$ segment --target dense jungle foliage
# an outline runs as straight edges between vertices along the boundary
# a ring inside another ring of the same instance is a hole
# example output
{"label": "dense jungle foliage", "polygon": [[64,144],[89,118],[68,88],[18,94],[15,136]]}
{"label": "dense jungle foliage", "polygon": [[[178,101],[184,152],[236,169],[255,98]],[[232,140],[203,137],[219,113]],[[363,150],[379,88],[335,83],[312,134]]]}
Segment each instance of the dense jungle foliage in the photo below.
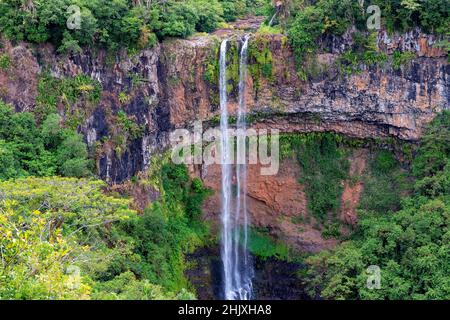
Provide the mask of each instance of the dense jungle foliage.
{"label": "dense jungle foliage", "polygon": [[198,246],[204,245],[209,239],[208,227],[200,218],[202,202],[210,192],[204,188],[200,179],[190,180],[185,166],[174,166],[166,161],[160,161],[153,174],[136,183],[151,184],[162,196],[154,202],[141,214],[132,209],[131,200],[121,195],[106,192],[106,183],[94,179],[92,161],[88,157],[87,147],[81,135],[72,129],[62,127],[60,116],[51,112],[38,126],[34,114],[29,112],[15,113],[10,105],[0,102],[0,299],[191,299],[195,296],[184,274],[186,267],[184,256]]}
{"label": "dense jungle foliage", "polygon": [[48,115],[41,126],[37,126],[35,116],[29,112],[15,113],[11,106],[4,103],[0,100],[0,180],[5,179],[29,176],[44,176],[63,175],[69,177],[84,177],[92,175],[91,171],[93,167],[91,162],[88,158],[87,148],[81,135],[70,129],[62,128],[60,124],[60,116],[54,113]]}
{"label": "dense jungle foliage", "polygon": [[0,239],[1,257],[0,280],[0,299],[191,299],[195,296],[184,274],[186,267],[185,254],[208,242],[208,226],[198,218],[202,202],[209,193],[198,180],[189,180],[185,167],[165,164],[152,180],[156,181],[163,196],[140,214],[131,209],[131,200],[104,192],[105,182],[89,179],[53,177],[42,178],[28,177],[0,182]]}
{"label": "dense jungle foliage", "polygon": [[[113,49],[125,48],[140,49],[153,46],[160,39],[171,37],[187,37],[196,32],[212,32],[222,24],[250,14],[264,13],[268,1],[264,0],[190,0],[182,1],[178,0],[158,1],[104,0],[49,0],[43,1],[23,0],[2,0],[0,4],[0,32],[12,39],[38,43],[49,42],[55,44],[60,52],[79,52],[83,46],[98,46]],[[80,12],[80,28],[67,28],[67,22],[76,23],[75,15]],[[75,4],[80,10],[72,9]]]}
{"label": "dense jungle foliage", "polygon": [[[307,261],[309,268],[307,282],[312,295],[318,294],[327,299],[450,299],[450,112],[446,111],[438,116],[432,123],[423,138],[417,154],[413,161],[411,177],[416,181],[411,185],[410,196],[405,196],[398,192],[406,187],[399,187],[398,183],[402,181],[395,159],[384,151],[376,155],[371,165],[371,175],[360,205],[359,220],[358,226],[351,239],[332,250],[310,257]],[[378,291],[368,289],[366,283],[368,276],[366,269],[371,265],[377,265],[381,271],[381,287]]]}

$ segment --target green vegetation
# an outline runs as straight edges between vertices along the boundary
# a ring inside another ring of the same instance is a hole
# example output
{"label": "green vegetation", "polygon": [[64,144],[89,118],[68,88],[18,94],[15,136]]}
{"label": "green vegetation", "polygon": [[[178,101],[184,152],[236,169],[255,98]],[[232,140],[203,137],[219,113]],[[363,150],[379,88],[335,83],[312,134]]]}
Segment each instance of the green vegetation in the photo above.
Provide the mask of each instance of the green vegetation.
{"label": "green vegetation", "polygon": [[301,168],[301,177],[300,182],[305,185],[305,190],[308,200],[308,208],[313,215],[322,222],[326,220],[329,215],[336,213],[340,206],[340,197],[343,190],[341,182],[348,176],[349,164],[344,150],[338,147],[341,140],[341,136],[330,133],[310,133],[301,135],[285,135],[280,138],[280,151],[281,157],[296,155]]}
{"label": "green vegetation", "polygon": [[[2,196],[0,207],[2,222],[0,226],[1,233],[0,242],[2,250],[3,266],[0,270],[0,298],[5,299],[85,299],[90,293],[89,280],[84,270],[83,263],[90,262],[86,267],[92,275],[101,270],[113,256],[108,254],[113,252],[102,237],[108,233],[107,226],[108,222],[130,219],[134,213],[128,209],[128,201],[105,196],[100,189],[105,183],[98,181],[79,180],[74,178],[25,178],[0,182],[0,192]],[[83,272],[69,272],[70,268],[76,271],[80,267]]]}
{"label": "green vegetation", "polygon": [[261,80],[264,78],[270,81],[274,80],[273,79],[273,59],[272,54],[269,47],[270,42],[270,38],[266,36],[262,35],[257,35],[256,38],[251,41],[249,45],[248,57],[249,65],[248,67],[251,77],[252,75],[254,86],[257,92],[261,85]]}
{"label": "green vegetation", "polygon": [[136,122],[131,119],[126,114],[123,110],[119,110],[116,119],[117,126],[124,132],[126,133],[129,138],[133,140],[143,136],[144,130],[143,126],[139,126]]}
{"label": "green vegetation", "polygon": [[[33,111],[39,124],[51,113],[55,113],[61,105],[65,111],[64,125],[75,130],[88,116],[93,107],[100,101],[102,89],[100,83],[83,74],[78,75],[72,78],[66,78],[58,79],[53,77],[48,74],[45,74],[39,78],[38,89],[38,96],[36,100],[37,107]],[[83,107],[72,107],[77,104],[83,104]]]}
{"label": "green vegetation", "polygon": [[[338,68],[343,74],[348,75],[361,72],[364,66],[379,66],[388,60],[388,56],[378,51],[377,44],[377,32],[372,32],[367,36],[359,32],[352,34],[354,42],[352,49],[345,52],[339,57],[336,63]],[[402,65],[405,61],[401,61],[397,62]]]}
{"label": "green vegetation", "polygon": [[[12,39],[38,43],[51,42],[57,46],[59,52],[80,52],[84,46],[95,44],[115,50],[120,48],[139,49],[151,47],[157,42],[157,38],[162,39],[169,37],[188,37],[197,31],[202,32],[210,32],[216,29],[221,21],[232,21],[249,13],[255,12],[266,5],[266,1],[260,0],[247,1],[243,0],[187,0],[183,1],[175,0],[161,2],[146,2],[142,5],[136,5],[134,1],[122,0],[78,0],[74,1],[64,0],[27,1],[24,5],[21,1],[13,0],[5,0],[0,3],[0,32]],[[76,22],[76,10],[68,10],[71,5],[77,5],[80,9],[80,28],[71,29],[67,28],[67,21]]]}
{"label": "green vegetation", "polygon": [[126,224],[124,228],[126,235],[135,239],[136,244],[134,252],[138,259],[123,258],[118,265],[128,266],[137,276],[142,277],[171,291],[178,292],[189,285],[184,275],[185,267],[184,254],[191,252],[198,246],[204,245],[207,240],[208,228],[200,218],[201,206],[203,201],[209,194],[209,190],[205,189],[199,180],[190,181],[188,175],[186,167],[166,164],[161,167],[160,173],[162,198],[146,209],[143,216],[139,219]]}
{"label": "green vegetation", "polygon": [[[450,9],[446,0],[431,0],[427,1],[411,0],[396,0],[392,1],[376,0],[366,3],[362,9],[357,1],[347,0],[320,0],[312,2],[299,1],[292,1],[298,9],[293,11],[288,24],[287,32],[295,54],[299,72],[304,74],[305,61],[308,55],[316,53],[320,38],[329,35],[342,35],[350,26],[354,25],[362,32],[367,32],[366,22],[370,15],[365,12],[368,5],[378,5],[382,13],[382,25],[390,31],[406,31],[418,26],[425,32],[441,34],[447,33],[450,27]],[[360,55],[353,53],[343,57],[344,61],[352,67],[356,67],[356,62],[366,62],[377,63],[385,60],[384,57],[368,50]],[[393,58],[397,67],[398,56]]]}
{"label": "green vegetation", "polygon": [[360,204],[360,208],[369,211],[383,212],[396,211],[401,208],[401,200],[402,196],[408,193],[410,184],[408,180],[407,173],[403,171],[391,151],[381,150],[374,154],[372,159],[370,159],[368,172],[363,176],[364,189]]}
{"label": "green vegetation", "polygon": [[396,0],[392,1],[376,0],[372,3],[379,5],[381,10],[383,13],[383,23],[389,31],[399,30],[403,31],[418,26],[424,30],[424,32],[442,34],[448,32],[450,25],[450,9],[446,0],[429,0],[425,1],[413,0]]}
{"label": "green vegetation", "polygon": [[332,223],[328,223],[324,225],[324,229],[322,232],[322,236],[324,239],[328,239],[332,238],[337,239],[340,237],[341,237],[341,230],[340,232],[341,225],[339,222],[336,222]]}
{"label": "green vegetation", "polygon": [[202,202],[209,193],[198,180],[189,181],[186,167],[170,165],[161,165],[159,173],[161,199],[153,204],[141,215],[130,209],[130,200],[104,194],[105,182],[71,178],[25,178],[0,182],[0,247],[2,251],[2,267],[0,271],[0,299],[181,299],[194,297],[184,276],[185,264],[184,255],[205,242],[208,228],[198,217]]}
{"label": "green vegetation", "polygon": [[87,149],[81,135],[70,129],[60,128],[60,117],[56,114],[51,114],[47,116],[41,126],[37,127],[33,114],[28,112],[15,113],[10,106],[0,101],[0,179],[8,179],[33,175],[38,176],[45,176],[60,175],[72,177],[84,177],[90,175],[91,164],[87,157]]}
{"label": "green vegetation", "polygon": [[[253,79],[254,86],[257,91],[260,87],[263,78],[273,82],[273,76],[272,72],[273,66],[273,61],[272,54],[269,47],[270,39],[263,35],[258,35],[249,42],[248,63],[249,72]],[[208,82],[211,90],[210,93],[213,105],[219,104],[218,89],[219,75],[220,71],[219,64],[219,53],[220,43],[217,43],[205,63],[204,79]],[[237,94],[239,82],[239,49],[237,41],[229,42],[229,47],[227,51],[227,90],[229,94]]]}
{"label": "green vegetation", "polygon": [[236,19],[247,16],[252,14],[257,15],[266,15],[267,11],[270,6],[270,1],[266,0],[218,0],[223,9],[223,19],[227,22],[235,21]]}
{"label": "green vegetation", "polygon": [[[0,102],[0,299],[194,299],[193,289],[185,276],[188,265],[184,257],[199,247],[211,244],[215,241],[201,215],[203,202],[211,193],[198,178],[191,179],[185,166],[175,165],[164,159],[153,157],[151,171],[131,178],[132,188],[150,188],[158,197],[139,213],[131,208],[140,207],[124,196],[110,191],[113,187],[93,178],[93,163],[82,135],[76,132],[101,100],[102,85],[84,74],[69,78],[54,78],[45,69],[38,80],[36,104],[32,112],[15,112],[12,106]],[[313,133],[281,136],[281,158],[292,157],[298,161],[301,171],[300,183],[304,185],[309,213],[313,215],[324,238],[339,238],[345,241],[334,249],[310,256],[306,262],[309,266],[307,273],[301,272],[312,296],[320,296],[327,299],[450,299],[450,112],[445,111],[433,121],[424,136],[417,152],[407,143],[401,148],[407,161],[401,164],[394,154],[398,147],[391,141],[348,139],[334,133]],[[0,4],[0,32],[2,37],[37,44],[51,42],[59,53],[76,53],[95,43],[96,49],[106,49],[110,62],[117,50],[126,49],[130,55],[172,37],[188,37],[198,32],[208,33],[229,22],[250,14],[273,15],[274,9],[270,0],[169,0],[160,2],[121,0],[2,0]],[[249,49],[249,71],[257,93],[264,80],[274,85],[274,57],[271,50],[272,35],[286,30],[295,55],[300,78],[305,80],[326,71],[324,66],[312,66],[321,42],[354,26],[353,45],[337,59],[336,65],[345,76],[389,62],[396,71],[416,57],[412,52],[395,51],[390,57],[378,51],[376,33],[366,30],[367,13],[355,0],[284,1],[292,15],[278,26],[263,25],[252,38]],[[447,36],[450,28],[448,0],[373,0],[370,4],[380,5],[383,25],[390,32],[420,27],[426,32]],[[358,224],[353,235],[341,237],[342,226],[337,219],[344,183],[349,174],[348,150],[363,146],[372,149],[367,170],[359,177],[364,185],[358,213]],[[114,122],[108,135],[103,138],[105,149],[113,146],[118,157],[126,150],[127,142],[141,138],[146,130],[134,117],[120,109],[106,114],[107,122]],[[262,260],[274,258],[290,262],[304,262],[303,258],[264,229],[250,229],[249,251]],[[217,41],[204,65],[204,78],[210,85],[212,104],[218,104],[219,46]],[[227,71],[228,93],[236,96],[239,82],[239,53],[236,41],[230,42]],[[374,264],[381,268],[381,290],[368,290],[366,268]],[[80,6],[81,28],[69,29],[67,25],[77,11],[68,11],[70,5]],[[0,70],[11,77],[12,59],[6,52],[0,55]],[[122,91],[115,98],[123,107],[130,102],[134,92]],[[255,112],[247,116],[248,123],[275,115]],[[291,219],[298,229],[312,217],[300,215]],[[148,80],[131,73],[129,78],[135,88]],[[169,85],[179,84],[180,78],[169,76]],[[437,45],[448,48],[450,43],[445,39]],[[310,120],[321,123],[320,116],[312,115]],[[236,123],[236,117],[230,116],[230,124]],[[216,124],[221,118],[217,117],[209,121]],[[273,105],[280,98],[273,96]],[[190,86],[196,84],[193,75]]]}
{"label": "green vegetation", "polygon": [[[433,121],[423,139],[413,164],[413,172],[416,179],[412,196],[402,198],[399,205],[398,199],[388,199],[380,204],[378,200],[366,199],[365,210],[361,211],[358,228],[351,240],[342,244],[332,251],[323,252],[308,259],[309,268],[309,285],[311,294],[319,293],[323,298],[331,299],[449,299],[450,295],[450,250],[449,226],[450,208],[450,151],[449,147],[450,131],[450,112],[446,111],[440,115]],[[375,175],[381,174],[393,176],[393,179],[371,190],[378,192],[385,192],[380,189],[388,185],[393,191],[398,180],[395,176],[398,174],[397,164],[387,152],[378,154],[371,165]],[[369,290],[366,285],[367,277],[366,268],[372,264],[381,267],[381,290]]]}
{"label": "green vegetation", "polygon": [[447,51],[447,60],[450,64],[450,32],[449,30],[446,34],[446,36],[443,40],[439,41],[436,45],[436,47],[441,48],[446,51]]}
{"label": "green vegetation", "polygon": [[257,31],[257,34],[260,35],[277,35],[282,34],[282,30],[281,27],[278,26],[272,27],[265,24],[262,24]]}
{"label": "green vegetation", "polygon": [[360,9],[357,2],[349,0],[344,1],[336,0],[320,0],[314,5],[304,7],[291,17],[291,21],[289,24],[288,33],[296,58],[297,64],[300,70],[306,55],[316,53],[318,40],[323,34],[327,33],[337,35],[343,34],[350,25],[354,23],[361,23]]}
{"label": "green vegetation", "polygon": [[2,54],[0,54],[0,69],[4,71],[8,70],[11,64],[11,60],[8,54],[4,53]]}
{"label": "green vegetation", "polygon": [[219,42],[218,44],[217,42],[215,47],[208,56],[208,58],[205,64],[205,66],[204,79],[211,85],[213,85],[218,86],[219,72],[220,72],[219,63]]}
{"label": "green vegetation", "polygon": [[130,97],[125,93],[127,92],[123,92],[123,91],[119,93],[118,99],[121,104],[125,104],[129,102],[130,101]]}
{"label": "green vegetation", "polygon": [[250,229],[249,236],[249,241],[248,246],[250,253],[264,260],[270,258],[274,258],[285,261],[290,262],[301,262],[301,257],[290,248],[288,247],[281,241],[273,239],[265,230]]}
{"label": "green vegetation", "polygon": [[416,57],[415,53],[407,51],[403,52],[396,50],[392,56],[388,56],[378,50],[376,42],[377,40],[377,32],[371,32],[368,36],[360,32],[356,32],[352,34],[354,42],[352,49],[345,52],[337,59],[336,64],[340,72],[347,76],[356,73],[360,73],[364,67],[379,66],[383,66],[386,62],[390,61],[393,69],[398,70]]}
{"label": "green vegetation", "polygon": [[128,116],[124,110],[119,110],[113,121],[114,127],[111,134],[112,135],[111,140],[115,147],[116,156],[120,157],[127,147],[127,142],[129,142],[137,139],[143,137],[145,130],[145,126],[137,124],[134,116]]}
{"label": "green vegetation", "polygon": [[393,60],[392,65],[395,70],[397,70],[401,68],[401,66],[406,64],[415,58],[415,54],[411,52],[405,52],[395,51],[393,55]]}
{"label": "green vegetation", "polygon": [[227,51],[227,68],[226,72],[227,82],[227,90],[228,94],[232,94],[237,95],[238,91],[239,83],[239,69],[240,63],[238,42],[230,42],[229,47]]}
{"label": "green vegetation", "polygon": [[448,164],[450,156],[450,111],[444,111],[442,115],[434,119],[432,124],[426,133],[422,138],[422,144],[414,161],[413,166],[413,173],[417,178],[422,179],[430,178],[434,176],[437,176],[442,173]]}

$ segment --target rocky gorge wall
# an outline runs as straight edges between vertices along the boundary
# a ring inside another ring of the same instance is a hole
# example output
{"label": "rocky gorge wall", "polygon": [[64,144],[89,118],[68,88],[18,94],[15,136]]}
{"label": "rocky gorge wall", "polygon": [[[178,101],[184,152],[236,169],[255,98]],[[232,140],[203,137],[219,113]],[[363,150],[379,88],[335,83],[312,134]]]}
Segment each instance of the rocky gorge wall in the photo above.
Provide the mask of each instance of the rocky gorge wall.
{"label": "rocky gorge wall", "polygon": [[[101,83],[102,92],[100,102],[93,106],[86,106],[85,101],[72,105],[68,111],[62,98],[58,102],[58,109],[64,119],[75,109],[89,109],[77,127],[84,135],[89,146],[95,151],[98,174],[107,181],[115,183],[129,179],[139,171],[147,168],[153,155],[168,147],[168,133],[175,128],[189,127],[195,120],[210,121],[218,118],[218,95],[214,65],[217,61],[219,39],[227,37],[238,39],[245,31],[233,29],[218,31],[211,35],[201,35],[182,40],[170,40],[131,56],[124,51],[116,54],[100,50],[87,50],[83,53],[66,56],[56,54],[50,45],[35,46],[25,43],[13,44],[4,39],[1,52],[9,57],[12,64],[5,70],[0,70],[0,98],[13,105],[18,112],[36,109],[39,79],[45,72],[58,79],[84,74]],[[437,40],[434,36],[422,34],[417,30],[401,35],[389,36],[383,31],[378,34],[378,48],[389,55],[396,50],[414,52],[416,56],[412,61],[398,69],[388,66],[363,67],[360,72],[344,77],[332,63],[352,45],[350,31],[341,38],[324,39],[322,46],[327,52],[318,54],[315,64],[323,71],[306,81],[301,80],[296,71],[294,57],[284,35],[252,35],[253,51],[267,55],[264,62],[257,61],[260,57],[252,57],[248,79],[247,107],[256,120],[254,127],[276,128],[285,132],[334,131],[357,137],[382,137],[391,136],[406,140],[417,140],[424,126],[440,110],[449,108],[450,94],[449,67],[445,51],[435,47]],[[114,137],[119,135],[117,128],[117,113],[122,109],[130,119],[143,129],[140,136],[127,139],[119,152]],[[230,112],[234,112],[238,103],[234,87],[230,94]],[[269,74],[254,69],[270,67]]]}
{"label": "rocky gorge wall", "polygon": [[[53,47],[48,44],[37,46],[26,43],[12,43],[4,39],[0,54],[8,56],[11,62],[8,68],[0,69],[0,98],[14,106],[17,111],[32,111],[39,107],[39,96],[51,93],[40,90],[40,79],[46,74],[58,79],[72,78],[83,73],[101,85],[101,97],[98,103],[88,103],[85,98],[70,104],[61,96],[56,104],[64,122],[79,110],[83,110],[83,116],[78,125],[78,130],[84,135],[92,156],[96,159],[98,176],[112,184],[122,183],[149,167],[153,158],[167,149],[169,133],[176,128],[190,128],[195,120],[203,120],[207,126],[216,126],[219,115],[217,79],[218,50],[221,39],[230,38],[229,78],[230,112],[232,116],[237,108],[236,61],[241,36],[250,30],[242,22],[239,28],[220,30],[210,35],[197,35],[187,39],[172,39],[132,55],[124,51],[113,53],[100,50],[90,50],[67,56],[56,54]],[[439,111],[450,108],[450,69],[446,52],[435,46],[439,39],[416,30],[403,34],[389,35],[384,31],[379,32],[376,39],[378,50],[388,58],[385,64],[368,66],[360,62],[358,72],[344,74],[337,64],[341,55],[352,47],[352,29],[341,37],[323,38],[320,44],[321,50],[310,64],[313,70],[307,80],[297,70],[293,53],[284,35],[253,33],[250,41],[248,87],[246,100],[251,119],[251,126],[255,128],[279,129],[282,133],[330,131],[357,138],[377,138],[392,137],[407,141],[418,141],[424,127]],[[258,165],[249,168],[248,194],[250,213],[255,226],[266,227],[295,247],[305,251],[317,251],[334,246],[337,240],[323,238],[319,229],[312,227],[313,222],[305,225],[301,231],[291,221],[292,217],[307,216],[306,197],[298,178],[300,174],[298,166],[291,158],[281,162],[280,172],[276,176],[260,177]],[[362,187],[345,184],[341,220],[351,224],[355,222],[355,210]],[[201,177],[209,188],[219,191],[220,166],[191,166],[191,173]],[[205,216],[214,222],[219,212],[219,195],[217,191],[205,204]],[[359,174],[364,170],[367,150],[361,149],[351,156],[357,160],[351,170]],[[397,68],[392,65],[392,55],[396,52],[413,52],[415,57]],[[123,120],[139,129],[134,136],[125,130]]]}

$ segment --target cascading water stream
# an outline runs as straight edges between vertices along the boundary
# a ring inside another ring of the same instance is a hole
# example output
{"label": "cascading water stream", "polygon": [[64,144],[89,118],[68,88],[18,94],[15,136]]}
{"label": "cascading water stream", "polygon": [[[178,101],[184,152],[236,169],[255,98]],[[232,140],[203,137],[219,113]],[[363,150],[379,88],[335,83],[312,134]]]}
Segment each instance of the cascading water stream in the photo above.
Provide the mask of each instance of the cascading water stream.
{"label": "cascading water stream", "polygon": [[[247,70],[248,50],[249,36],[245,36],[240,55],[240,69],[239,92],[239,106],[237,120],[237,157],[236,172],[237,188],[236,211],[236,238],[235,242],[236,262],[236,270],[240,272],[239,283],[237,284],[239,299],[247,300],[251,299],[252,291],[252,284],[253,270],[248,251],[248,228],[249,224],[246,195],[247,191],[247,176],[246,153],[246,111],[246,88]],[[239,221],[243,216],[243,237],[242,246],[239,248],[239,236],[240,234]],[[239,259],[241,257],[244,259]]]}
{"label": "cascading water stream", "polygon": [[[237,116],[237,146],[236,179],[236,199],[234,208],[232,212],[231,178],[232,174],[231,147],[228,123],[226,64],[227,40],[222,41],[220,52],[220,91],[221,125],[222,140],[221,147],[222,173],[222,231],[221,254],[224,270],[223,276],[224,296],[226,300],[247,300],[252,298],[252,282],[253,272],[247,248],[249,221],[247,211],[246,193],[247,177],[246,154],[246,107],[245,100],[247,69],[247,57],[249,36],[244,39],[240,55],[239,105]],[[244,236],[241,242],[241,232]]]}
{"label": "cascading water stream", "polygon": [[220,69],[219,89],[220,97],[221,119],[220,123],[221,135],[221,164],[222,170],[221,215],[222,223],[221,246],[221,256],[224,269],[223,280],[225,300],[233,299],[232,262],[232,250],[231,223],[231,177],[230,146],[228,125],[227,94],[226,58],[228,40],[224,40],[221,45],[220,50],[220,57],[219,61]]}

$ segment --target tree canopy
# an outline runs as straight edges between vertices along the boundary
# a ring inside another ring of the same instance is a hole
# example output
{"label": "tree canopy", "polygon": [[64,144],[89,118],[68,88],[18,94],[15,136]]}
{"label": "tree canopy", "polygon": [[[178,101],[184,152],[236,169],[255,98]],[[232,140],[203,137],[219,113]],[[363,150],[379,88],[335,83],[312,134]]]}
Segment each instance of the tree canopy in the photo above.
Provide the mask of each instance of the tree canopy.
{"label": "tree canopy", "polygon": [[82,136],[73,130],[61,127],[59,114],[49,114],[40,127],[37,126],[34,115],[29,112],[15,113],[11,106],[0,101],[0,179],[6,179],[33,175],[38,176],[44,176],[61,175],[71,177],[85,177],[91,175],[91,162],[88,158],[87,147]]}
{"label": "tree canopy", "polygon": [[[157,1],[103,0],[64,0],[28,1],[25,6],[21,0],[5,0],[0,3],[0,31],[11,39],[22,40],[39,43],[46,42],[52,42],[58,47],[60,52],[78,52],[84,46],[98,45],[112,49],[127,48],[141,49],[153,46],[156,42],[156,36],[160,39],[171,37],[186,37],[191,35],[195,32],[212,32],[223,22],[232,21],[265,6],[268,2],[264,0],[179,0]],[[68,22],[73,23],[71,28],[67,28]],[[79,26],[74,25],[78,20]]]}

